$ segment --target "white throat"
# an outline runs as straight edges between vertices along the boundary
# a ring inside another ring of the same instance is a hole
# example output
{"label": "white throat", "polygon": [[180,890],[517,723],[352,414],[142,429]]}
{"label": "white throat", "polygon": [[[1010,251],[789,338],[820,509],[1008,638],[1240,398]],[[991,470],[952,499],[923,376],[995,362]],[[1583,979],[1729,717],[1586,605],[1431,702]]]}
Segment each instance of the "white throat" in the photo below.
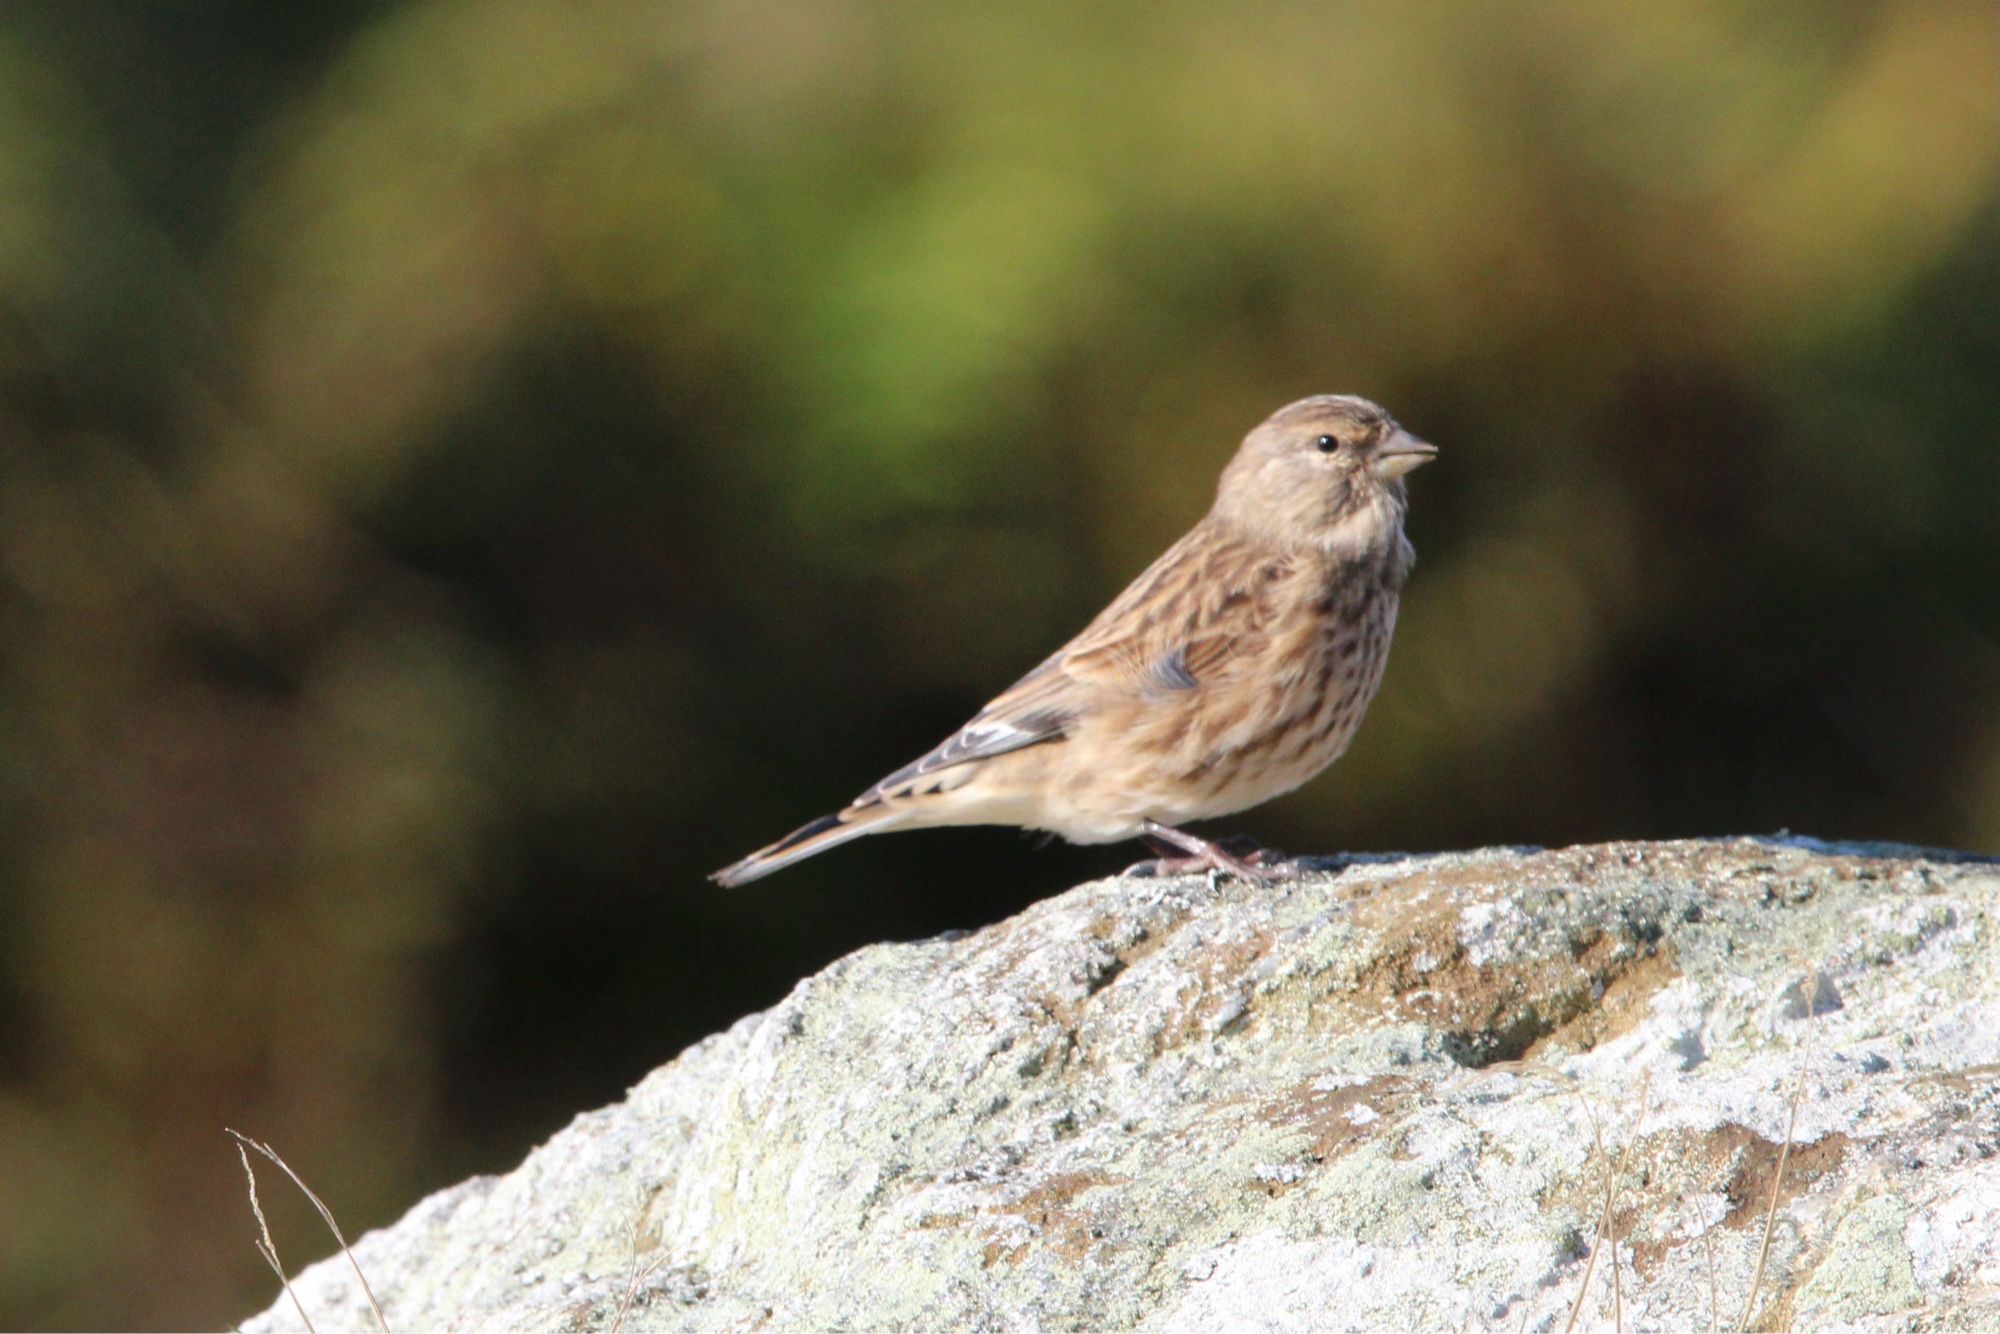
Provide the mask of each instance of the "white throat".
{"label": "white throat", "polygon": [[1401,534],[1402,508],[1387,488],[1373,488],[1367,501],[1318,534],[1317,544],[1332,558],[1344,562],[1387,559],[1395,549]]}

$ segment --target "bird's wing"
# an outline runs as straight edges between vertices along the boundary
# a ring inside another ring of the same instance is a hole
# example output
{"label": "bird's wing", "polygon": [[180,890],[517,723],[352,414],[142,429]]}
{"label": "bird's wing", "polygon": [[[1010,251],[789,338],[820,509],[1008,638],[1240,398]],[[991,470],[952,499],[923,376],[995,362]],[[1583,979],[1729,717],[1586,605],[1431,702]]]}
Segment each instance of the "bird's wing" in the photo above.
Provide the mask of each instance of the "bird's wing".
{"label": "bird's wing", "polygon": [[1269,647],[1274,588],[1290,571],[1289,562],[1198,526],[1144,572],[1077,637],[998,696],[938,747],[881,780],[853,804],[862,807],[893,793],[906,792],[934,773],[1035,745],[1063,740],[1091,707],[1198,691],[1233,675]]}
{"label": "bird's wing", "polygon": [[928,753],[883,778],[851,805],[864,807],[892,794],[909,791],[937,772],[1065,737],[1084,704],[1075,682],[1060,671],[1059,653],[994,699],[960,729]]}

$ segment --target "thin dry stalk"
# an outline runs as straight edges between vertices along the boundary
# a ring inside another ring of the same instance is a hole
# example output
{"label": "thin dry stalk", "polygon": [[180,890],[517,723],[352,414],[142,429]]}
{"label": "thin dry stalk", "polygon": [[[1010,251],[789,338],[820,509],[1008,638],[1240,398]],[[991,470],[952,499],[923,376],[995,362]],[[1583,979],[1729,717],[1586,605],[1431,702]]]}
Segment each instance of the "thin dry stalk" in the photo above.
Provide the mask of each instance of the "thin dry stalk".
{"label": "thin dry stalk", "polygon": [[225,1127],[226,1133],[236,1140],[241,1154],[244,1148],[254,1149],[282,1170],[315,1208],[339,1245],[363,1291],[376,1324],[383,1334],[390,1333],[374,1293],[352,1252],[331,1210],[289,1165],[269,1146]]}
{"label": "thin dry stalk", "polygon": [[643,1206],[635,1207],[631,1230],[631,1249],[632,1255],[627,1284],[608,1334],[620,1334],[641,1287],[658,1269],[666,1258],[665,1253],[657,1254],[642,1270],[639,1265],[639,1244],[641,1239]]}
{"label": "thin dry stalk", "polygon": [[301,1302],[291,1285],[275,1248],[275,1244],[259,1200],[255,1175],[243,1146],[238,1144],[238,1152],[246,1177],[248,1197],[259,1231],[256,1249],[277,1276],[309,1334],[315,1334],[314,1327]]}
{"label": "thin dry stalk", "polygon": [[[1604,1228],[1608,1230],[1610,1202],[1614,1178],[1611,1161],[1603,1143],[1602,1128],[1592,1104],[1575,1078],[1556,1067],[1535,1061],[1518,1060],[1496,1063],[1481,1070],[1481,1075],[1506,1074],[1543,1077],[1574,1094],[1591,1127],[1593,1150],[1606,1167],[1606,1189],[1607,1207]],[[1565,1334],[1570,1334],[1575,1329],[1588,1293],[1601,1246],[1592,1244],[1578,1292],[1565,1327]],[[1616,1263],[1614,1246],[1614,1268]]]}
{"label": "thin dry stalk", "polygon": [[1806,1013],[1804,1019],[1806,1025],[1799,1069],[1789,1103],[1786,1130],[1775,1169],[1767,1207],[1762,1238],[1748,1296],[1736,1327],[1738,1334],[1746,1330],[1755,1308],[1755,1301],[1764,1276],[1773,1234],[1784,1175],[1793,1141],[1797,1115],[1802,1102],[1811,1059],[1814,1031],[1813,1020],[1818,979],[1817,970],[1808,970],[1804,986]]}
{"label": "thin dry stalk", "polygon": [[[1569,1334],[1575,1328],[1588,1293],[1601,1246],[1592,1244],[1586,1266],[1564,1333]],[[1569,1080],[1571,1088],[1584,1108],[1592,1130],[1594,1151],[1605,1164],[1607,1173],[1611,1170],[1609,1155],[1604,1148],[1600,1125],[1593,1109],[1579,1087]],[[1611,1177],[1606,1178],[1607,1202],[1612,1185]]]}
{"label": "thin dry stalk", "polygon": [[1709,1326],[1710,1334],[1718,1334],[1719,1310],[1719,1295],[1713,1245],[1713,1227],[1703,1227],[1700,1212],[1683,1198],[1683,1213],[1690,1221],[1690,1237],[1698,1235],[1703,1243],[1710,1298],[1710,1315]]}
{"label": "thin dry stalk", "polygon": [[[1593,1149],[1605,1166],[1605,1203],[1599,1227],[1600,1237],[1611,1242],[1615,1319],[1622,1330],[1622,1283],[1616,1253],[1617,1242],[1612,1222],[1615,1205],[1615,1182],[1627,1170],[1636,1140],[1636,1124],[1633,1138],[1626,1141],[1614,1166],[1604,1146],[1602,1128],[1592,1104],[1577,1081],[1564,1071],[1542,1063],[1529,1061],[1495,1063],[1482,1072],[1542,1076],[1572,1092],[1583,1109],[1592,1131]],[[1574,1330],[1587,1297],[1601,1246],[1593,1245],[1565,1329],[1565,1334]],[[1639,1121],[1643,1122],[1649,1099],[1650,1074],[1642,1076]]]}
{"label": "thin dry stalk", "polygon": [[635,1270],[631,1276],[610,1329],[610,1334],[620,1334],[641,1287],[657,1271],[665,1257],[657,1257],[641,1270]]}
{"label": "thin dry stalk", "polygon": [[1614,1296],[1614,1329],[1622,1334],[1622,1287],[1621,1272],[1618,1260],[1618,1241],[1613,1220],[1614,1204],[1613,1180],[1623,1180],[1647,1110],[1650,1090],[1650,1072],[1642,1073],[1638,1111],[1632,1130],[1621,1151],[1613,1177],[1607,1179],[1604,1213],[1601,1231],[1610,1246]]}
{"label": "thin dry stalk", "polygon": [[1710,1334],[1719,1334],[1719,1292],[1714,1251],[1713,1227],[1703,1228],[1701,1233],[1704,1244],[1705,1262],[1710,1292]]}

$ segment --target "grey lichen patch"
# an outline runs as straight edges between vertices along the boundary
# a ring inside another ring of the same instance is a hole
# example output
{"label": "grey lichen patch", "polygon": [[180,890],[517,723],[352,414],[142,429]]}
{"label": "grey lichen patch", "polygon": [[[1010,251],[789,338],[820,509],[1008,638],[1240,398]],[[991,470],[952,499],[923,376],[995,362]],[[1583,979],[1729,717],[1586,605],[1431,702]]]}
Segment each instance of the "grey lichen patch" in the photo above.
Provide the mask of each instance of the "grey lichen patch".
{"label": "grey lichen patch", "polygon": [[[1612,1275],[1629,1328],[1697,1328],[1732,1322],[1751,1294],[1765,1214],[1776,1205],[1773,1241],[1754,1304],[1760,1320],[1892,1328],[1915,1305],[1932,1326],[1977,1326],[2000,1273],[2000,958],[2000,871],[1990,863],[1788,839],[1742,839],[1363,859],[1283,885],[1102,880],[966,937],[861,950],[651,1075],[622,1104],[580,1117],[510,1174],[448,1190],[355,1246],[393,1326],[684,1329],[1208,1327],[1561,1327],[1582,1289],[1584,1323],[1612,1325]],[[366,1308],[345,1264],[327,1263],[294,1282],[309,1313],[339,1325]],[[288,1302],[245,1327],[293,1328]]]}
{"label": "grey lichen patch", "polygon": [[1791,1301],[1796,1321],[1810,1327],[1911,1311],[1924,1301],[1904,1232],[1909,1222],[1909,1205],[1901,1196],[1887,1195],[1861,1201],[1841,1218],[1828,1245]]}

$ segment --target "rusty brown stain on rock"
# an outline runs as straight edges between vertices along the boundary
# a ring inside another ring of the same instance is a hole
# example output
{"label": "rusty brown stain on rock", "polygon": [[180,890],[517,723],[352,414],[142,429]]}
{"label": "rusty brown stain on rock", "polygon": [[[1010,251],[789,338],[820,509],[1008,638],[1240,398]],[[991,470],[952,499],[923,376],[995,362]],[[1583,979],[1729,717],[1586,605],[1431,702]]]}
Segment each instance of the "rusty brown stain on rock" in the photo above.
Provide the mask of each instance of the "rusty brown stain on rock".
{"label": "rusty brown stain on rock", "polygon": [[1020,1263],[1026,1256],[1028,1249],[1027,1243],[1007,1244],[996,1240],[988,1242],[981,1252],[983,1268],[991,1268],[1003,1260],[1011,1265]]}
{"label": "rusty brown stain on rock", "polygon": [[1068,1208],[1077,1196],[1095,1188],[1124,1184],[1128,1178],[1089,1172],[1058,1173],[1013,1200],[980,1205],[972,1211],[927,1216],[916,1225],[924,1229],[956,1228],[984,1219],[1017,1218],[1033,1229],[1033,1235],[1025,1241],[1012,1231],[988,1239],[981,1249],[982,1264],[988,1269],[1001,1262],[1017,1264],[1024,1260],[1035,1242],[1045,1246],[1070,1263],[1081,1261],[1102,1239],[1092,1215]]}
{"label": "rusty brown stain on rock", "polygon": [[[1298,1085],[1261,1104],[1257,1118],[1270,1126],[1297,1130],[1307,1137],[1305,1155],[1316,1165],[1336,1159],[1395,1125],[1406,1108],[1418,1097],[1418,1091],[1408,1077],[1389,1075],[1337,1087],[1318,1087],[1318,1080]],[[1296,1182],[1257,1182],[1253,1184],[1276,1197]],[[1356,1110],[1363,1109],[1374,1115],[1356,1115]]]}
{"label": "rusty brown stain on rock", "polygon": [[1275,932],[1263,928],[1246,939],[1204,943],[1196,954],[1184,961],[1184,971],[1194,974],[1197,983],[1193,995],[1177,1002],[1168,1021],[1162,1024],[1155,1037],[1152,1054],[1159,1056],[1189,1042],[1210,1037],[1217,1026],[1214,1022],[1225,1005],[1240,1000],[1245,1017],[1250,1013],[1250,997],[1241,990],[1253,985],[1248,978],[1252,968],[1270,952],[1275,938]]}
{"label": "rusty brown stain on rock", "polygon": [[[1674,1251],[1699,1242],[1699,1235],[1639,1236],[1645,1221],[1679,1227],[1679,1211],[1661,1211],[1658,1200],[1709,1193],[1721,1194],[1729,1206],[1719,1225],[1734,1231],[1760,1227],[1771,1202],[1782,1146],[1735,1122],[1698,1132],[1681,1129],[1645,1137],[1633,1145],[1629,1162],[1638,1179],[1614,1182],[1610,1233],[1630,1248],[1633,1268],[1649,1280]],[[1853,1140],[1837,1131],[1811,1143],[1794,1143],[1785,1158],[1784,1176],[1777,1184],[1777,1204],[1781,1210],[1838,1166]],[[1580,1175],[1572,1191],[1543,1202],[1544,1206],[1567,1205],[1586,1217],[1590,1229],[1602,1236],[1603,1178],[1601,1166]],[[1607,1129],[1606,1151],[1616,1159],[1624,1148]]]}
{"label": "rusty brown stain on rock", "polygon": [[[1546,1055],[1553,1049],[1583,1052],[1630,1031],[1645,1018],[1651,997],[1681,976],[1677,953],[1655,924],[1641,920],[1605,922],[1534,956],[1471,963],[1459,937],[1466,907],[1518,896],[1524,882],[1559,892],[1624,871],[1641,883],[1660,877],[1694,878],[1722,896],[1747,886],[1772,905],[1791,906],[1813,896],[1794,882],[1813,856],[1783,847],[1745,843],[1666,848],[1641,844],[1617,844],[1525,854],[1514,860],[1443,865],[1424,861],[1383,882],[1357,881],[1346,892],[1354,928],[1377,936],[1363,963],[1325,998],[1326,1020],[1344,1026],[1358,1009],[1372,1020],[1388,1007],[1447,1033],[1470,1066]],[[1252,940],[1208,944],[1195,953],[1200,988],[1157,1034],[1156,1054],[1208,1035],[1222,1006],[1235,1000],[1249,970],[1273,945],[1266,933]],[[1114,950],[1117,956],[1091,994],[1167,942],[1184,923]],[[1851,874],[1863,878],[1886,873],[1894,863],[1854,857]],[[1051,1004],[1049,1012],[1061,1022],[1074,1022],[1074,1005]],[[1090,932],[1108,943],[1109,930]]]}
{"label": "rusty brown stain on rock", "polygon": [[[1812,1143],[1793,1144],[1787,1154],[1781,1144],[1764,1138],[1738,1124],[1728,1122],[1707,1134],[1718,1159],[1734,1159],[1733,1172],[1723,1192],[1731,1207],[1721,1225],[1738,1230],[1762,1222],[1775,1186],[1778,1206],[1782,1209],[1839,1164],[1853,1140],[1845,1134],[1833,1132]],[[1777,1170],[1781,1154],[1785,1160],[1783,1180],[1777,1182]]]}
{"label": "rusty brown stain on rock", "polygon": [[[1017,1216],[1034,1228],[1041,1243],[1069,1262],[1081,1261],[1099,1240],[1091,1215],[1070,1210],[1074,1198],[1091,1189],[1123,1183],[1126,1179],[1087,1172],[1071,1172],[1053,1175],[1017,1200],[997,1207],[991,1212]],[[1016,1264],[1025,1256],[1025,1247],[1018,1247],[1005,1258]]]}
{"label": "rusty brown stain on rock", "polygon": [[1535,1054],[1549,1039],[1582,1051],[1631,1027],[1643,1019],[1649,997],[1680,974],[1671,952],[1661,953],[1644,923],[1623,923],[1610,929],[1596,928],[1538,957],[1473,963],[1458,936],[1463,905],[1455,902],[1438,908],[1427,907],[1382,921],[1384,937],[1352,979],[1355,999],[1375,1012],[1394,1006],[1451,1035],[1469,1065],[1482,1066]]}
{"label": "rusty brown stain on rock", "polygon": [[1615,961],[1605,970],[1600,999],[1533,1042],[1524,1053],[1527,1059],[1538,1059],[1552,1054],[1552,1047],[1574,1053],[1586,1052],[1633,1029],[1647,1017],[1652,997],[1681,976],[1675,944],[1669,939],[1654,945],[1642,946],[1625,959]]}

